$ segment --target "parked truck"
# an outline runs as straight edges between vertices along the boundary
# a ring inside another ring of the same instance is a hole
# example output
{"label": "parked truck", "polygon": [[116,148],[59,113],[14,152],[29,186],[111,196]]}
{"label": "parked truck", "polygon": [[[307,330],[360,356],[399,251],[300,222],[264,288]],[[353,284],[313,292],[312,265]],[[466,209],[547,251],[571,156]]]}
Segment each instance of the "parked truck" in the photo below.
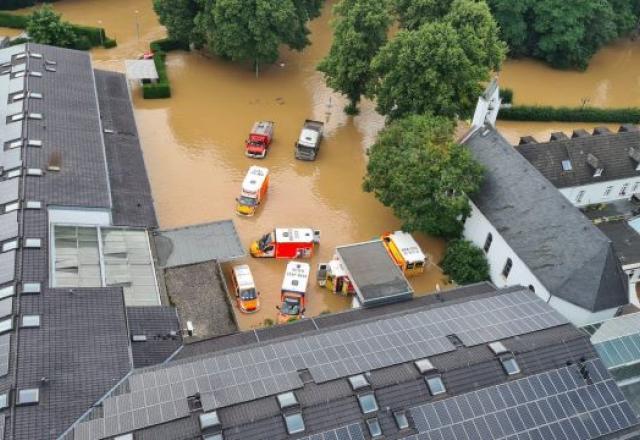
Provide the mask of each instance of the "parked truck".
{"label": "parked truck", "polygon": [[298,140],[295,144],[295,158],[301,160],[312,161],[316,159],[323,136],[324,126],[324,122],[306,119]]}
{"label": "parked truck", "polygon": [[402,231],[394,231],[396,232],[383,234],[381,238],[383,243],[392,259],[403,272],[407,276],[417,275],[423,273],[427,262],[427,258],[413,237],[409,233]]}
{"label": "parked truck", "polygon": [[264,235],[260,239],[253,242],[250,247],[250,253],[252,257],[261,258],[285,258],[289,259],[304,258],[311,258],[315,245],[319,243],[320,236],[320,232],[309,228],[276,228],[275,230]]}
{"label": "parked truck", "polygon": [[274,131],[274,123],[271,121],[261,121],[254,123],[245,145],[245,155],[252,158],[264,158],[268,151],[270,145],[273,139]]}
{"label": "parked truck", "polygon": [[254,280],[250,269],[248,265],[240,265],[232,267],[231,278],[232,290],[236,298],[237,305],[240,310],[245,313],[253,313],[258,311],[260,307],[259,300],[259,293],[256,288]]}
{"label": "parked truck", "polygon": [[254,215],[257,208],[261,203],[265,197],[269,186],[269,170],[263,167],[251,166],[248,171],[243,181],[240,195],[236,200],[236,211],[239,215],[248,216]]}
{"label": "parked truck", "polygon": [[347,296],[355,294],[355,288],[349,277],[346,269],[341,261],[336,256],[332,260],[326,263],[320,263],[318,266],[317,277],[317,281],[320,286],[325,288],[330,292],[335,294]]}
{"label": "parked truck", "polygon": [[308,284],[310,269],[310,265],[306,263],[292,261],[287,264],[285,275],[281,290],[281,304],[276,306],[278,310],[277,323],[282,324],[300,319],[304,317],[305,307],[305,296]]}

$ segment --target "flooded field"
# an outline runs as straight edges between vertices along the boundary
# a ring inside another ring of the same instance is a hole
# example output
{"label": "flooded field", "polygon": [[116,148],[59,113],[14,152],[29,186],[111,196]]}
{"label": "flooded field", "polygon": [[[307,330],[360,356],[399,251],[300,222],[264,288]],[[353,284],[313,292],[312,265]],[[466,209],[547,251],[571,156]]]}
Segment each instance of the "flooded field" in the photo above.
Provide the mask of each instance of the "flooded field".
{"label": "flooded field", "polygon": [[[173,95],[171,100],[144,101],[137,88],[132,89],[138,124],[161,227],[175,227],[233,217],[244,246],[275,227],[308,226],[321,231],[321,243],[311,261],[312,277],[307,295],[307,316],[350,307],[350,299],[329,294],[315,285],[315,269],[318,263],[331,259],[336,246],[369,240],[400,226],[396,218],[371,195],[362,192],[361,185],[365,164],[365,151],[384,122],[369,103],[365,104],[361,115],[354,119],[347,118],[342,111],[345,102],[327,89],[314,67],[330,47],[329,10],[327,5],[322,16],[311,24],[313,44],[302,53],[283,52],[277,64],[262,71],[257,80],[252,68],[208,58],[196,53],[177,52],[169,54],[168,63]],[[163,29],[158,25],[149,1],[64,0],[54,5],[66,18],[77,23],[95,24],[100,20],[110,36],[117,38],[119,46],[112,50],[97,50],[92,54],[97,67],[122,71],[124,59],[135,57],[147,47],[149,41],[163,36]],[[241,327],[250,328],[274,318],[286,261],[247,259],[261,294],[262,310],[256,315],[238,315]],[[234,213],[235,202],[246,170],[253,164],[268,166],[273,176],[267,199],[253,218],[239,218]],[[317,162],[299,162],[293,158],[293,144],[306,117],[325,121],[325,136]],[[260,161],[244,157],[244,141],[254,121],[262,119],[275,121],[275,139],[267,159]],[[424,275],[412,279],[416,292],[431,293],[437,283],[444,287],[446,279],[433,263]],[[442,241],[419,235],[419,243],[435,262],[440,261],[444,246]]]}

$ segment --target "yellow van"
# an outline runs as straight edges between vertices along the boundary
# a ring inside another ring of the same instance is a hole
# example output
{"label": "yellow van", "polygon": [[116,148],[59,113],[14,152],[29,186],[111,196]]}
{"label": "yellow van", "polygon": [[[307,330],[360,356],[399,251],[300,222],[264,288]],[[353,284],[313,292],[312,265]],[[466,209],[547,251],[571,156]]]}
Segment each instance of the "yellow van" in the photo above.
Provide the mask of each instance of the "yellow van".
{"label": "yellow van", "polygon": [[401,231],[384,234],[381,238],[391,257],[406,276],[418,275],[424,272],[427,260],[425,255],[411,234]]}

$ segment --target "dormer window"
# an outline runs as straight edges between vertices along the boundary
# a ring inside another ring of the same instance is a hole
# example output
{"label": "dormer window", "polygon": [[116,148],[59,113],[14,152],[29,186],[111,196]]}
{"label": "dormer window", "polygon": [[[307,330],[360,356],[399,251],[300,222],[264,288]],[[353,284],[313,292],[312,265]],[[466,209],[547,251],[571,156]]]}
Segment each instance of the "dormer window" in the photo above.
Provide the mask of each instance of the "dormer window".
{"label": "dormer window", "polygon": [[594,178],[603,176],[602,175],[604,170],[604,168],[601,162],[596,156],[591,153],[590,152],[587,156],[586,161],[588,165],[589,165],[593,172],[593,176]]}

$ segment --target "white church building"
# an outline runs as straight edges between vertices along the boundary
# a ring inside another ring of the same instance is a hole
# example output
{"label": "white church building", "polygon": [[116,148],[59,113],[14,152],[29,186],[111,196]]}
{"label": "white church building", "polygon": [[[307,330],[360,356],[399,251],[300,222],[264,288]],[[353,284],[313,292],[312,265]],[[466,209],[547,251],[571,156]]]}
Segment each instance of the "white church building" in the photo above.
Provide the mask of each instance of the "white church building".
{"label": "white church building", "polygon": [[471,151],[476,160],[485,167],[485,176],[481,189],[471,200],[472,213],[465,223],[464,236],[485,251],[490,265],[491,280],[498,287],[517,285],[527,286],[539,296],[577,325],[593,323],[615,316],[620,307],[628,303],[628,283],[617,259],[611,241],[564,196],[497,131],[495,124],[500,105],[499,89],[494,81],[479,101],[470,131],[461,140]]}

